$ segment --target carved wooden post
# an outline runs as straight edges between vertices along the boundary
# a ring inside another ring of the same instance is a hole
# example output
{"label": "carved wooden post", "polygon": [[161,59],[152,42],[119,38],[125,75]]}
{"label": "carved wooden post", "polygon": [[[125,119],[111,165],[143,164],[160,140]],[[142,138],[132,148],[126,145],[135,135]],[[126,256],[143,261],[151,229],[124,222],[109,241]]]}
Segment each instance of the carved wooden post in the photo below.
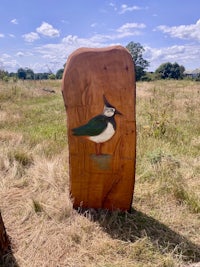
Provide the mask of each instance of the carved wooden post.
{"label": "carved wooden post", "polygon": [[4,256],[9,250],[9,248],[10,244],[9,239],[7,235],[5,227],[3,221],[1,214],[1,211],[0,214],[0,261],[3,255]]}
{"label": "carved wooden post", "polygon": [[70,189],[73,200],[74,207],[99,208],[129,210],[131,206],[134,188],[135,168],[136,134],[135,109],[135,76],[133,60],[129,52],[121,46],[113,46],[105,48],[81,48],[72,53],[68,59],[63,76],[62,91],[67,114],[68,137],[69,147]]}

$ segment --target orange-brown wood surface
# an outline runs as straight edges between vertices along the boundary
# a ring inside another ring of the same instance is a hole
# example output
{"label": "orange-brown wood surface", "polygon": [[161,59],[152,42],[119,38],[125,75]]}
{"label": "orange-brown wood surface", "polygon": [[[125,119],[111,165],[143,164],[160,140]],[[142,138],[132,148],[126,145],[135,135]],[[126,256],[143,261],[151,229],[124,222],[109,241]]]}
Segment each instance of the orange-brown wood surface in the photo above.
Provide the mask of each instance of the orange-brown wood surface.
{"label": "orange-brown wood surface", "polygon": [[[135,117],[135,74],[133,61],[129,52],[121,46],[114,46],[105,48],[81,48],[72,53],[68,59],[63,76],[62,87],[62,91],[67,114],[67,126],[69,149],[69,157],[70,189],[74,207],[99,208],[129,210],[131,206],[133,194],[135,177],[136,126]],[[73,135],[72,129],[78,127],[87,123],[90,119],[103,112],[104,106],[104,101],[103,97],[104,95],[109,103],[122,113],[122,115],[115,114],[116,127],[116,131],[113,137],[102,144],[101,155],[97,155],[95,151],[95,143],[82,136],[77,136]]]}

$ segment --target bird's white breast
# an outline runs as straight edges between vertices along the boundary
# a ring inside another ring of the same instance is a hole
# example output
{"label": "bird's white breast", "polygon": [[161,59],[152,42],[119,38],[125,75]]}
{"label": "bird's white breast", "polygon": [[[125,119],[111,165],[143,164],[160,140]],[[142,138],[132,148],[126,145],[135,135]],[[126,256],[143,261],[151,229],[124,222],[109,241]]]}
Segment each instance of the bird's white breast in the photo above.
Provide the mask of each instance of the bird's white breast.
{"label": "bird's white breast", "polygon": [[102,143],[107,141],[112,138],[113,134],[114,136],[115,131],[112,124],[109,121],[108,124],[105,130],[100,134],[96,136],[90,136],[89,139],[90,140],[97,143]]}

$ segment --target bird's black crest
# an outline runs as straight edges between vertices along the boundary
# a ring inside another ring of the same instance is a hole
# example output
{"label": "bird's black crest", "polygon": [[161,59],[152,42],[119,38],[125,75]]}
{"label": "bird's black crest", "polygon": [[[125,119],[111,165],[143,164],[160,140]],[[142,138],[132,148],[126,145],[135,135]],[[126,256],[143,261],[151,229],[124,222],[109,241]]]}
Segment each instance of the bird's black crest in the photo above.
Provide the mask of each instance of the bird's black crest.
{"label": "bird's black crest", "polygon": [[111,107],[112,108],[113,107],[107,100],[104,94],[103,97],[104,103],[106,107]]}

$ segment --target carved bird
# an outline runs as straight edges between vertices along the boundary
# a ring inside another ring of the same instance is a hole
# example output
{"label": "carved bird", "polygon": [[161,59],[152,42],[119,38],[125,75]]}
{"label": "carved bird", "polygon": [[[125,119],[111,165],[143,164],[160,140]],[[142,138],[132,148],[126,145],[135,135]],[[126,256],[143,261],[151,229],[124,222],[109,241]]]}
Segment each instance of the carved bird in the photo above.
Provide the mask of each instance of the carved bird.
{"label": "carved bird", "polygon": [[95,142],[95,147],[96,155],[102,155],[101,150],[102,143],[106,142],[112,138],[115,133],[116,129],[116,125],[115,116],[117,114],[122,115],[122,113],[120,112],[113,106],[109,103],[104,95],[103,94],[104,106],[103,113],[96,116],[89,120],[86,124],[76,128],[73,128],[72,131],[73,135],[78,136],[84,136],[91,141]]}

